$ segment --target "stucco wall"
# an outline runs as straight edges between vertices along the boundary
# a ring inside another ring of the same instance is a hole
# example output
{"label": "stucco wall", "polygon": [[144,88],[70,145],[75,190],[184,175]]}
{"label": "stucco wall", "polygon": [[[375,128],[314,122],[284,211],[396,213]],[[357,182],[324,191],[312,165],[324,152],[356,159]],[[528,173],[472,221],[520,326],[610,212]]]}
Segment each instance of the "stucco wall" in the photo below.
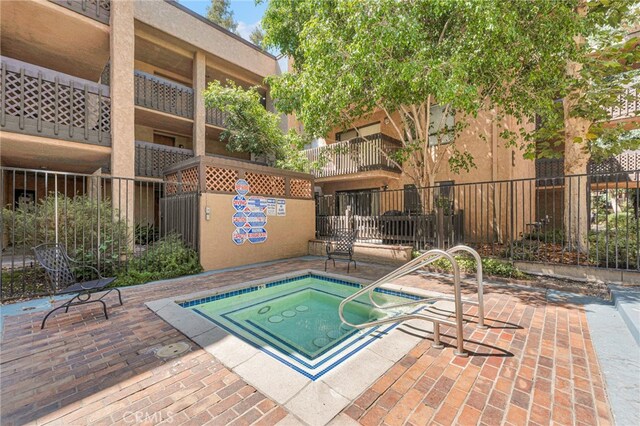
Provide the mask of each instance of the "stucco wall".
{"label": "stucco wall", "polygon": [[[200,212],[201,221],[200,225],[200,256],[202,265],[205,270],[211,270],[304,255],[308,254],[308,241],[315,236],[315,222],[314,201],[309,199],[286,199],[286,217],[268,216],[268,222],[265,227],[268,237],[264,243],[254,244],[247,242],[239,246],[232,241],[232,234],[235,228],[231,219],[235,211],[232,205],[233,195],[204,193],[201,197]],[[211,220],[206,220],[205,209],[207,205],[211,210]]]}

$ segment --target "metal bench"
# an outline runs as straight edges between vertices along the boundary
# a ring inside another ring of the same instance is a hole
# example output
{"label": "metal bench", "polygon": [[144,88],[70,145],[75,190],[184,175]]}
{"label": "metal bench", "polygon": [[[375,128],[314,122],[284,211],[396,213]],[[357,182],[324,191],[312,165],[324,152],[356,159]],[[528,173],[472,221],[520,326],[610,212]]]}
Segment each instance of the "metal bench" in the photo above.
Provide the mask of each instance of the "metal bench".
{"label": "metal bench", "polygon": [[[84,265],[70,258],[62,244],[42,244],[33,248],[36,259],[45,270],[48,277],[52,284],[54,294],[58,295],[78,293],[66,302],[48,312],[44,318],[41,325],[41,329],[43,329],[46,321],[51,314],[58,310],[63,309],[68,313],[69,307],[94,303],[102,303],[104,314],[107,320],[108,318],[107,308],[105,303],[102,299],[111,292],[115,290],[118,294],[120,305],[123,304],[120,291],[116,288],[109,289],[106,293],[96,299],[91,299],[92,294],[102,291],[115,280],[115,277],[103,277],[97,269],[91,266]],[[90,281],[78,282],[70,263],[76,263],[81,268],[91,269],[97,274],[98,278]]]}

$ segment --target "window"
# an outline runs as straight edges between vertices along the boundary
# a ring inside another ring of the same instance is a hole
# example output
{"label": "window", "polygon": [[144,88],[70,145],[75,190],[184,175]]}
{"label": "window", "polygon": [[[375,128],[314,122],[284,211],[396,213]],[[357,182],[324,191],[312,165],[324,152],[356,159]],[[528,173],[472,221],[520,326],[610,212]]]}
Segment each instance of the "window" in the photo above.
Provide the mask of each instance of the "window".
{"label": "window", "polygon": [[429,130],[429,146],[436,146],[440,140],[440,144],[447,144],[453,142],[454,136],[455,114],[450,108],[446,116],[443,120],[444,107],[437,105],[432,105],[431,110]]}
{"label": "window", "polygon": [[[355,128],[336,133],[335,137],[336,141],[344,141],[359,137],[364,137],[372,135],[380,132],[380,123],[376,122],[363,126],[359,127],[357,132]],[[357,134],[359,130],[360,135]]]}
{"label": "window", "polygon": [[379,215],[379,194],[376,189],[361,189],[363,190],[349,191],[340,191],[336,192],[336,207],[338,215],[344,215],[348,206],[351,206],[351,214],[359,216]]}
{"label": "window", "polygon": [[404,211],[410,213],[415,213],[421,211],[420,204],[420,200],[418,191],[415,185],[411,184],[407,184],[409,185],[404,185]]}
{"label": "window", "polygon": [[436,182],[436,186],[438,186],[438,190],[437,191],[438,195],[445,197],[449,197],[451,196],[454,183],[454,181],[450,180],[448,181],[442,181]]}

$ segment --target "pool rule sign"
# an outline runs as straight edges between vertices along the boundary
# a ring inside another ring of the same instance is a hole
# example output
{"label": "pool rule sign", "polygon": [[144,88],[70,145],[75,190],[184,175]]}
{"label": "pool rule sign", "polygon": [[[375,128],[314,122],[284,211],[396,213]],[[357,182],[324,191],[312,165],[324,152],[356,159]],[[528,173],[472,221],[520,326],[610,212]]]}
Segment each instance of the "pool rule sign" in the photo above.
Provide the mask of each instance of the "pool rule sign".
{"label": "pool rule sign", "polygon": [[235,184],[235,190],[237,194],[232,200],[232,204],[234,208],[234,213],[231,218],[235,229],[232,234],[232,241],[237,245],[241,245],[248,241],[252,244],[256,244],[263,243],[267,238],[267,231],[265,227],[267,223],[267,202],[265,198],[251,196],[246,197],[250,189],[249,183],[243,179],[238,179]]}

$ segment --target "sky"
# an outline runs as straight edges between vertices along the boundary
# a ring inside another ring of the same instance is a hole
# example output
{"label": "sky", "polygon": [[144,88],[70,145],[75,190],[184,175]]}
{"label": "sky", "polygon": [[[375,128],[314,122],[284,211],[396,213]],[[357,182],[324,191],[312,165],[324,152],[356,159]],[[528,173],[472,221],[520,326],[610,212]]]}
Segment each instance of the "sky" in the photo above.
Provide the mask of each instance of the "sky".
{"label": "sky", "polygon": [[[234,19],[238,22],[238,26],[237,30],[242,37],[248,40],[249,35],[252,31],[259,23],[266,9],[266,1],[256,5],[254,0],[231,0],[230,5],[234,15]],[[198,13],[205,16],[207,8],[210,3],[210,0],[179,0],[181,4]]]}
{"label": "sky", "polygon": [[[230,7],[233,12],[234,18],[238,24],[237,30],[240,36],[248,40],[251,33],[256,26],[258,26],[267,6],[266,0],[256,5],[255,0],[230,0]],[[179,0],[180,4],[205,17],[210,0]],[[288,66],[286,58],[282,58],[278,61],[282,71],[286,71]]]}

